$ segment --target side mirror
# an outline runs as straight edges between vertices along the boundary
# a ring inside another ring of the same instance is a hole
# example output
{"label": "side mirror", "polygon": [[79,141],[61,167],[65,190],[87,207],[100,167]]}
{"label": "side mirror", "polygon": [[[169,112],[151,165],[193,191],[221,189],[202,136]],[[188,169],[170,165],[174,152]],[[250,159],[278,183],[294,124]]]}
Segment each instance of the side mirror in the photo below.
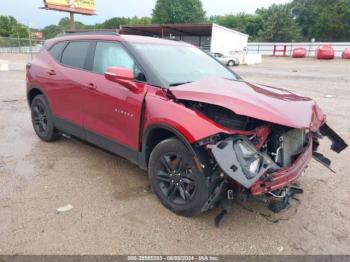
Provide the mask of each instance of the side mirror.
{"label": "side mirror", "polygon": [[136,91],[140,88],[138,86],[134,81],[134,73],[130,70],[126,68],[118,67],[108,67],[104,75],[106,79],[120,84],[129,89],[132,91]]}

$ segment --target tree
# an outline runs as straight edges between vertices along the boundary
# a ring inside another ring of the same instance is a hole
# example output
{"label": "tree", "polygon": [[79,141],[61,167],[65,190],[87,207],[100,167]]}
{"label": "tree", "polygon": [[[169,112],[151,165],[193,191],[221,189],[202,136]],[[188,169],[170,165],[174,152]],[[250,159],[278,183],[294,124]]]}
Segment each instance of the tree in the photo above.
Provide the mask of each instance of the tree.
{"label": "tree", "polygon": [[282,42],[299,41],[301,38],[300,28],[299,28],[292,15],[290,8],[286,5],[277,5],[275,4],[267,8],[258,9],[256,13],[261,16],[263,23],[263,29],[259,32],[258,36],[258,40],[262,41],[271,42]]}
{"label": "tree", "polygon": [[337,3],[334,3],[327,8],[323,8],[320,12],[319,16],[317,17],[314,31],[315,33],[315,37],[320,41],[350,41],[350,1],[343,0],[341,1],[334,1]]}
{"label": "tree", "polygon": [[304,39],[308,41],[314,38],[320,41],[350,41],[350,0],[295,0],[289,4],[292,12],[296,19],[296,21],[300,27]]}
{"label": "tree", "polygon": [[153,10],[152,18],[152,22],[155,23],[164,24],[168,23],[172,24],[179,23],[198,23],[206,21],[205,15],[205,11],[203,9],[202,2],[199,0],[157,0],[155,7]]}
{"label": "tree", "polygon": [[129,22],[128,23],[128,24],[139,25],[144,25],[151,24],[152,22],[152,18],[148,17],[139,17],[141,18],[134,16],[136,17],[131,18]]}
{"label": "tree", "polygon": [[257,38],[259,31],[261,31],[263,26],[263,22],[261,16],[257,15],[253,15],[242,13],[235,15],[231,14],[222,16],[214,16],[210,17],[209,21],[213,22],[226,27],[229,28],[245,33],[249,35],[251,40],[253,40]]}
{"label": "tree", "polygon": [[10,16],[0,16],[0,36],[4,37],[27,38],[28,36],[28,32],[27,27],[17,22],[17,21],[14,17]]}
{"label": "tree", "polygon": [[16,20],[12,17],[10,16],[0,16],[0,36],[7,37],[10,35],[10,30],[11,32],[12,24],[15,22],[12,20]]}
{"label": "tree", "polygon": [[53,38],[61,34],[63,34],[63,32],[60,28],[59,26],[55,25],[48,25],[50,26],[46,26],[42,31],[43,35],[45,39]]}
{"label": "tree", "polygon": [[109,19],[104,22],[100,24],[96,25],[96,28],[101,29],[119,29],[120,26],[128,24],[130,19],[126,17],[116,17]]}

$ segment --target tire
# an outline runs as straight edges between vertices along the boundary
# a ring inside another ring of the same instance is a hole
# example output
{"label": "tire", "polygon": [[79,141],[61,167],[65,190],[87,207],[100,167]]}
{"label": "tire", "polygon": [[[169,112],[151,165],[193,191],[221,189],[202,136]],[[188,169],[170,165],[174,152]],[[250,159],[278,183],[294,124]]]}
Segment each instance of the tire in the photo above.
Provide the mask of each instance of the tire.
{"label": "tire", "polygon": [[199,214],[209,197],[209,192],[204,174],[197,170],[194,160],[194,156],[185,146],[182,142],[175,138],[170,138],[159,143],[154,149],[151,154],[149,162],[149,177],[153,190],[164,206],[176,214],[184,216],[193,216]]}
{"label": "tire", "polygon": [[52,114],[48,103],[43,95],[38,95],[34,97],[34,98],[31,104],[31,115],[32,123],[34,130],[39,138],[44,141],[49,142],[57,140],[59,137],[59,131],[55,128]]}
{"label": "tire", "polygon": [[229,63],[226,65],[231,66],[235,66],[236,65],[235,61],[231,60],[227,62]]}

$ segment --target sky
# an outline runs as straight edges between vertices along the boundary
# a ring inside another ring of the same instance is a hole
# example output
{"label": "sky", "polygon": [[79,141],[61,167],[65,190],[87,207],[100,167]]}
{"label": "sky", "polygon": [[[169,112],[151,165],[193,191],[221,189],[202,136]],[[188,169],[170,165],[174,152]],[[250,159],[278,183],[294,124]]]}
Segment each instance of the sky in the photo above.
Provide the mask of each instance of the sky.
{"label": "sky", "polygon": [[[0,15],[13,16],[21,23],[37,28],[42,28],[51,24],[57,24],[62,17],[68,16],[68,14],[66,13],[54,11],[45,11],[38,8],[44,5],[42,0],[0,0]],[[130,17],[135,16],[150,16],[154,7],[156,0],[96,0],[97,16],[87,16],[77,15],[75,20],[88,24],[93,24],[102,22],[110,18],[120,16]],[[236,14],[240,12],[250,13],[254,13],[257,8],[266,7],[274,3],[279,4],[289,2],[289,0],[202,0],[204,8],[209,16],[213,15]]]}

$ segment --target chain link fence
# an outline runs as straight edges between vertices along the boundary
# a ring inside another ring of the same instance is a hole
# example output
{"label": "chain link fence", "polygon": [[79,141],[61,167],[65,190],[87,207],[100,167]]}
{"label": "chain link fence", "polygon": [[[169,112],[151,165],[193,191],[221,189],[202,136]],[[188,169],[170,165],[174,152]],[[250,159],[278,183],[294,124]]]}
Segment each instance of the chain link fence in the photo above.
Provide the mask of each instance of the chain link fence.
{"label": "chain link fence", "polygon": [[24,71],[26,66],[27,62],[34,58],[36,54],[40,51],[43,46],[44,42],[43,40],[24,38],[0,37],[0,71]]}
{"label": "chain link fence", "polygon": [[31,54],[38,53],[41,49],[45,41],[41,40],[33,39],[20,38],[0,37],[0,54],[5,54],[3,53],[10,54]]}

